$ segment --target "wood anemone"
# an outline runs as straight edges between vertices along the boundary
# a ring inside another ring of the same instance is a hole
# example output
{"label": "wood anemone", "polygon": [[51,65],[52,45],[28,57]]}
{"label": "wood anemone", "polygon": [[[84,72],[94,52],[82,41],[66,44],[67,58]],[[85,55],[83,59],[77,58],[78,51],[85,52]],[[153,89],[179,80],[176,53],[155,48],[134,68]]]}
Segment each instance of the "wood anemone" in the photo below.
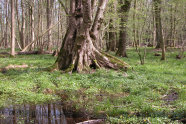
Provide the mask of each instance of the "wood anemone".
{"label": "wood anemone", "polygon": [[91,68],[99,68],[104,67],[102,68],[119,69],[125,69],[131,66],[128,65],[128,64],[120,60],[115,57],[103,52],[99,51],[95,46],[95,45],[98,41],[97,39],[99,32],[102,20],[103,20],[103,14],[107,4],[108,0],[99,0],[99,3],[95,18],[93,21],[93,15],[94,5],[92,5],[92,3],[96,3],[91,0],[71,0],[70,2],[69,21],[69,25],[64,39],[57,59],[54,65],[51,69],[58,69],[67,72],[77,71],[78,72],[87,71]]}

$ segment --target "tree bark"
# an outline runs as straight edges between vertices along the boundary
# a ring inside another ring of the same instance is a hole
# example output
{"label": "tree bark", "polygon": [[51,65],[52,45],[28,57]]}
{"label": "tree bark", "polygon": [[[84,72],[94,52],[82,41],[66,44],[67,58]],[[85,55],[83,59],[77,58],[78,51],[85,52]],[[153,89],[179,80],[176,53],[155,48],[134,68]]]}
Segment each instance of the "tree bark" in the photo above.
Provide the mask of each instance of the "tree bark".
{"label": "tree bark", "polygon": [[25,11],[24,6],[25,8],[24,4],[24,0],[21,0],[22,16],[22,20],[21,33],[21,37],[20,37],[22,49],[23,48],[25,47],[25,24],[26,26],[25,19]]}
{"label": "tree bark", "polygon": [[133,19],[134,23],[133,21],[133,41],[134,39],[133,43],[133,47],[134,47],[137,45],[136,34],[136,6],[137,2],[138,1],[134,0],[134,5],[133,9],[134,7]]}
{"label": "tree bark", "polygon": [[160,13],[161,15],[161,10],[160,6],[161,4],[161,0],[153,0],[154,4],[154,8],[155,12],[154,11],[155,15],[155,19],[156,31],[156,43],[157,41],[156,49],[161,48],[161,43],[163,39],[162,29],[161,20]]}
{"label": "tree bark", "polygon": [[[31,1],[30,12],[30,18],[31,26],[30,24],[31,32],[31,41],[32,43],[35,39],[35,37],[34,26],[35,28],[34,23],[34,18],[35,20],[34,15],[34,8],[35,0],[33,0]],[[34,42],[31,47],[31,49],[34,49]]]}
{"label": "tree bark", "polygon": [[114,27],[112,23],[114,22],[112,21],[114,20],[110,19],[109,30],[109,40],[108,47],[108,51],[115,51],[116,49],[116,32],[114,31]]}
{"label": "tree bark", "polygon": [[[92,17],[91,0],[71,0],[70,3],[70,9],[69,24],[70,24],[68,28],[59,54],[55,64],[52,68],[53,69],[57,68],[66,72],[78,71],[77,72],[87,71],[91,68],[95,68],[94,69],[102,67],[108,68],[119,69],[124,69],[128,67],[129,67],[129,65],[122,61],[116,58],[105,53],[101,52],[97,50],[93,43],[93,40],[90,35],[93,20]],[[106,6],[107,2],[107,0],[100,0],[99,3],[100,1],[98,8],[103,8],[102,5],[102,1],[105,6]],[[95,19],[94,24],[99,25],[100,25],[100,22],[95,20],[100,20],[100,16],[96,16]],[[106,10],[104,6],[104,9],[100,9],[103,11]],[[94,30],[99,31],[97,27],[96,29]],[[100,11],[99,9],[97,10]]]}
{"label": "tree bark", "polygon": [[[94,19],[91,31],[91,36],[94,40],[93,42],[95,47],[98,49],[99,49],[99,44],[98,40],[99,41],[98,39],[102,22],[103,22],[104,12],[106,8],[106,6],[108,2],[108,0],[99,0],[99,3],[96,14],[95,19]],[[94,6],[96,1],[93,2],[94,5],[91,5],[92,10],[93,8],[92,12],[94,10],[93,7]],[[92,15],[90,16],[92,16],[94,12],[92,13],[91,13]]]}
{"label": "tree bark", "polygon": [[[4,40],[4,25],[3,16],[3,12],[4,11],[0,10],[0,32],[2,32],[0,35],[0,49],[2,47]],[[1,4],[0,7],[1,9]]]}
{"label": "tree bark", "polygon": [[165,60],[165,45],[163,39],[162,29],[161,16],[161,9],[160,4],[161,6],[161,0],[154,0],[155,14],[156,29],[156,39],[158,44],[157,44],[156,48],[159,48],[159,43],[160,45],[161,50],[162,48],[162,55],[161,60]]}
{"label": "tree bark", "polygon": [[11,55],[14,56],[15,56],[15,0],[11,0]]}
{"label": "tree bark", "polygon": [[126,25],[128,20],[128,14],[130,9],[131,1],[132,0],[120,0],[120,5],[121,5],[120,9],[121,17],[120,16],[121,20],[120,23],[120,27],[119,42],[118,50],[116,54],[116,55],[124,57],[127,57],[126,49],[127,41],[127,29]]}
{"label": "tree bark", "polygon": [[[38,4],[38,8],[39,6],[38,11],[38,24],[39,22],[38,27],[38,35],[40,36],[43,31],[43,5],[42,4],[43,0],[40,0]],[[43,37],[41,36],[38,40],[39,43],[38,44],[39,46],[38,47],[40,51],[44,51]]]}
{"label": "tree bark", "polygon": [[5,8],[6,10],[5,11],[6,15],[5,13],[6,19],[6,28],[4,36],[5,42],[5,48],[8,48],[8,27],[9,23],[8,18],[9,20],[8,16],[9,18],[9,10],[8,12],[9,8],[9,2],[10,1],[6,0],[4,4],[5,4]]}
{"label": "tree bark", "polygon": [[[46,8],[47,14],[47,30],[48,28],[49,30],[52,25],[52,16],[53,4],[54,0],[47,0],[47,10]],[[52,47],[52,31],[50,30],[48,32],[48,41],[47,50],[50,51],[51,51]]]}

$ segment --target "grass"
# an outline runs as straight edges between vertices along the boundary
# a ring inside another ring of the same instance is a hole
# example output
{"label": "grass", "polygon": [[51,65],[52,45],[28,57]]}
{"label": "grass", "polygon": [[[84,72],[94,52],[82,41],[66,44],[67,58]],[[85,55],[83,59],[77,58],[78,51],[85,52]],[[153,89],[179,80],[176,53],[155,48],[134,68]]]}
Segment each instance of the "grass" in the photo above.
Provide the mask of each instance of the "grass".
{"label": "grass", "polygon": [[[129,58],[120,58],[122,59],[134,68],[126,72],[101,69],[91,74],[79,74],[75,73],[71,74],[61,74],[61,71],[49,72],[44,71],[41,69],[50,66],[54,63],[56,58],[49,55],[21,55],[14,58],[0,58],[0,68],[4,67],[11,64],[17,65],[26,64],[30,67],[26,69],[12,69],[4,73],[0,73],[0,107],[5,107],[14,104],[40,104],[42,103],[60,100],[73,105],[77,108],[86,108],[86,110],[98,116],[102,115],[106,115],[108,119],[108,123],[131,123],[138,124],[136,123],[144,124],[148,123],[157,124],[169,123],[176,124],[181,122],[177,121],[186,117],[186,63],[186,58],[179,60],[174,59],[178,51],[169,51],[167,54],[167,61],[161,61],[159,57],[155,57],[152,49],[148,49],[145,65],[140,65],[139,62],[138,56],[134,50],[130,49],[128,53]],[[168,104],[163,100],[164,96],[172,92],[178,93],[178,99],[172,101]]]}

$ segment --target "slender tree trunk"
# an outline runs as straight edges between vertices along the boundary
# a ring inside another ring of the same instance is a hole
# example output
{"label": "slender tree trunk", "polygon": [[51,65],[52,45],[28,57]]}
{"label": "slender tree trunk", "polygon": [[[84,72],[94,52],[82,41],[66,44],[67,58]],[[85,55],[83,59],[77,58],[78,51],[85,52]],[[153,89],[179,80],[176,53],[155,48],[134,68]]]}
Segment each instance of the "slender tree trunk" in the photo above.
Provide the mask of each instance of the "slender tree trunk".
{"label": "slender tree trunk", "polygon": [[116,55],[124,57],[127,57],[126,49],[127,41],[127,29],[126,25],[128,20],[128,14],[130,9],[131,1],[127,0],[120,0],[121,7],[120,8],[121,18],[120,16],[121,20],[120,23],[120,27],[119,42],[118,50],[116,54]]}
{"label": "slender tree trunk", "polygon": [[[67,72],[77,71],[78,72],[87,71],[91,68],[99,68],[101,67],[112,68],[116,69],[123,68],[123,69],[128,67],[128,65],[122,61],[114,57],[102,52],[98,51],[94,45],[93,44],[93,40],[95,40],[91,38],[90,33],[92,25],[93,20],[92,19],[92,14],[93,12],[91,8],[91,0],[81,1],[83,0],[71,0],[70,2],[70,6],[69,27],[68,27],[66,35],[62,44],[62,46],[54,67],[64,71]],[[106,0],[100,0],[99,3],[100,1],[98,8],[105,8],[103,9],[98,9],[102,14],[106,8],[101,6],[103,5],[107,6],[106,5],[108,1]],[[100,25],[100,21],[95,21],[100,19],[100,15],[102,17],[99,13],[95,18],[94,24],[96,25]],[[97,28],[91,31],[99,31],[98,26],[96,26]],[[93,34],[98,32],[92,32],[92,33]],[[95,24],[95,23],[99,23],[99,24]]]}
{"label": "slender tree trunk", "polygon": [[8,22],[9,13],[8,8],[9,10],[9,2],[10,1],[6,0],[4,4],[5,4],[5,8],[6,10],[5,11],[6,15],[5,13],[6,19],[6,28],[4,36],[5,40],[5,48],[8,48],[8,30],[9,20]]}
{"label": "slender tree trunk", "polygon": [[[60,27],[62,32],[62,28],[61,25],[62,27],[61,21],[58,26],[58,35],[57,48],[57,55],[59,50],[60,37],[61,39],[60,32]],[[62,20],[61,19],[60,11],[61,7],[59,4],[58,15],[58,21]]]}
{"label": "slender tree trunk", "polygon": [[[31,42],[35,40],[34,26],[34,8],[35,0],[33,0],[31,1],[30,12],[30,16],[31,26],[30,24],[31,32]],[[31,49],[31,50],[34,49],[35,44],[33,42]]]}
{"label": "slender tree trunk", "polygon": [[[47,14],[47,29],[50,29],[51,28],[52,24],[52,16],[53,4],[54,0],[47,0],[47,10],[46,8]],[[50,30],[48,32],[48,41],[47,50],[50,51],[51,51],[52,47],[52,31]]]}
{"label": "slender tree trunk", "polygon": [[156,25],[155,23],[156,27],[156,43],[157,41],[156,49],[161,48],[161,43],[163,39],[162,29],[161,20],[160,13],[161,15],[161,7],[160,9],[161,4],[161,0],[154,0],[154,7],[155,13],[154,11],[155,15],[155,21]]}
{"label": "slender tree trunk", "polygon": [[172,45],[169,44],[172,43],[173,39],[173,6],[171,4],[170,13],[170,33],[166,41],[166,45],[167,47]]}
{"label": "slender tree trunk", "polygon": [[[3,15],[3,11],[0,10],[0,25],[1,29],[0,27],[0,32],[2,32],[0,35],[1,36],[0,39],[0,48],[1,48],[4,42],[4,34],[5,30],[4,32],[4,26]],[[1,4],[0,7],[1,9]]]}
{"label": "slender tree trunk", "polygon": [[25,9],[25,17],[28,17],[24,19],[26,19],[29,20],[25,22],[25,30],[26,28],[25,33],[25,45],[29,44],[30,34],[30,24],[29,26],[30,20],[30,14],[29,16],[30,12],[29,13],[30,9]]}
{"label": "slender tree trunk", "polygon": [[133,35],[134,41],[133,42],[133,46],[136,46],[137,45],[136,34],[136,6],[137,2],[138,1],[134,0],[134,7],[133,20],[134,21],[133,24]]}
{"label": "slender tree trunk", "polygon": [[153,13],[153,46],[155,46],[156,42],[156,27],[155,24],[156,26],[155,22],[155,18]]}
{"label": "slender tree trunk", "polygon": [[21,38],[21,45],[23,49],[25,46],[25,24],[26,26],[25,21],[25,11],[24,6],[25,8],[24,4],[24,0],[21,0],[22,16],[22,22],[21,31],[21,35],[20,40]]}
{"label": "slender tree trunk", "polygon": [[[163,39],[162,27],[161,20],[161,6],[160,8],[161,4],[161,0],[154,0],[155,14],[156,29],[156,37],[157,43],[160,43],[160,47],[162,50],[162,56],[161,60],[165,60],[165,45]],[[159,45],[157,45],[156,48],[159,48],[157,46]]]}
{"label": "slender tree trunk", "polygon": [[176,4],[174,9],[173,22],[173,29],[172,33],[173,31],[172,36],[172,43],[173,45],[171,46],[175,47],[176,45],[176,40],[175,39],[176,35],[175,37],[176,33],[176,19],[175,15],[177,12],[177,4]]}
{"label": "slender tree trunk", "polygon": [[[40,23],[39,21],[40,24],[39,29],[40,27],[39,32],[39,37],[41,34],[42,31],[43,33],[43,5],[42,4],[43,0],[40,0],[39,3],[39,17]],[[40,37],[39,40],[39,47],[40,51],[44,51],[44,48],[43,37]]]}
{"label": "slender tree trunk", "polygon": [[20,23],[19,15],[20,17],[19,13],[19,9],[18,11],[19,5],[18,1],[19,2],[20,1],[16,0],[16,11],[17,19],[19,34],[21,46],[21,48],[24,48],[25,44],[24,46],[24,40],[23,42],[24,38],[24,35],[23,37],[24,33],[23,31],[25,30],[23,28],[25,27],[23,27],[25,22],[23,18],[24,18],[24,11],[23,2],[22,4],[23,0],[21,0],[22,12],[22,26]]}
{"label": "slender tree trunk", "polygon": [[15,0],[11,0],[11,55],[14,56],[15,56]]}

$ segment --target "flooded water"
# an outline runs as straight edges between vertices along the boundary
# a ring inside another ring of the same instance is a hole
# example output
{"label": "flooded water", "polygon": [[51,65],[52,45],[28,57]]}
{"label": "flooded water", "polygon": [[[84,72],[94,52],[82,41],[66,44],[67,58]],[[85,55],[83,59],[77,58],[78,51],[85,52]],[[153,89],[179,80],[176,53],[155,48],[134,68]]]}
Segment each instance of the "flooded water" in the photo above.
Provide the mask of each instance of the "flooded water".
{"label": "flooded water", "polygon": [[65,116],[63,112],[63,110],[60,104],[54,103],[53,104],[37,105],[31,105],[15,106],[11,106],[8,108],[0,109],[0,124],[68,124]]}
{"label": "flooded water", "polygon": [[[15,106],[11,106],[7,108],[0,109],[0,124],[75,124],[79,122],[86,121],[88,120],[88,117],[81,117],[73,118],[73,113],[68,115],[65,115],[61,103],[51,103],[53,104],[35,105],[29,105]],[[96,123],[94,124],[98,124],[100,123]]]}

